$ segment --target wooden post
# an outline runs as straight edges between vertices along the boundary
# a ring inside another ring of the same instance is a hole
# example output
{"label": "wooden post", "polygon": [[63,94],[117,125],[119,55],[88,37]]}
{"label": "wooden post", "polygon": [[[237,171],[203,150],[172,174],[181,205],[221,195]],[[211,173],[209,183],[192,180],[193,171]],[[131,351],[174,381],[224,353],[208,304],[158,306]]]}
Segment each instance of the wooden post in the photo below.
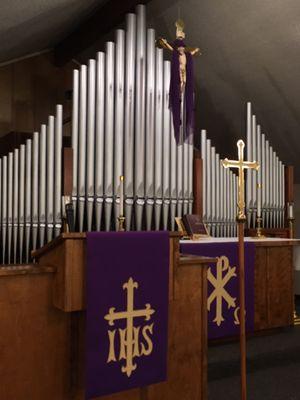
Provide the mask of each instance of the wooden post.
{"label": "wooden post", "polygon": [[63,159],[62,157],[63,162],[62,175],[63,173],[62,180],[62,185],[63,183],[62,192],[63,196],[70,196],[72,195],[73,183],[73,149],[69,147],[64,147],[63,150]]}
{"label": "wooden post", "polygon": [[237,221],[238,223],[238,243],[239,265],[239,283],[240,317],[240,365],[241,387],[241,399],[246,400],[247,396],[246,370],[246,338],[245,315],[245,271],[244,248],[244,232],[245,220],[241,219]]}
{"label": "wooden post", "polygon": [[289,237],[292,238],[294,237],[294,216],[289,216],[288,209],[291,204],[293,208],[294,200],[294,167],[292,166],[286,166],[285,169],[285,226],[290,229],[289,230]]}
{"label": "wooden post", "polygon": [[194,165],[193,186],[194,199],[193,208],[193,214],[195,214],[199,215],[203,217],[203,184],[203,160],[201,159],[201,155],[200,151],[196,150],[194,152]]}

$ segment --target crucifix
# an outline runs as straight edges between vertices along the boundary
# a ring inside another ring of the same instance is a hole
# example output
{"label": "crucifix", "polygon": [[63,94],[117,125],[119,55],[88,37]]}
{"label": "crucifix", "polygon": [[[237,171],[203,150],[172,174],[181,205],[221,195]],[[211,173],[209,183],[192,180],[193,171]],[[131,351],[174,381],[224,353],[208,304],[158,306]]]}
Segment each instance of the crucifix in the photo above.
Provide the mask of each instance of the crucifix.
{"label": "crucifix", "polygon": [[222,161],[222,165],[226,168],[233,168],[238,169],[238,203],[237,201],[238,209],[237,219],[238,227],[238,240],[239,262],[239,288],[240,322],[240,353],[241,357],[240,364],[241,370],[241,399],[246,400],[247,396],[246,377],[246,339],[245,316],[245,284],[244,271],[245,267],[244,262],[244,229],[246,220],[245,209],[245,201],[244,188],[245,184],[244,173],[244,169],[253,169],[257,171],[259,168],[259,163],[255,161],[244,161],[244,150],[245,146],[244,141],[240,140],[237,142],[238,152],[238,160],[229,160],[226,158]]}

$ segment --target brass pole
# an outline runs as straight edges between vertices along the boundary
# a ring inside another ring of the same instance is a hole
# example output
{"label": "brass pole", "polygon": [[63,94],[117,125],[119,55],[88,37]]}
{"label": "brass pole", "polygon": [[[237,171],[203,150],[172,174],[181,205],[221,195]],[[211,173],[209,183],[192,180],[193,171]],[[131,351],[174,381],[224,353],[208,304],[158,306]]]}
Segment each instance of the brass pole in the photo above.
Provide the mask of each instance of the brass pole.
{"label": "brass pole", "polygon": [[246,400],[247,396],[246,371],[246,337],[245,314],[245,271],[244,248],[244,232],[245,220],[237,220],[238,224],[238,246],[239,268],[238,272],[239,282],[240,323],[240,365],[241,387],[241,399]]}

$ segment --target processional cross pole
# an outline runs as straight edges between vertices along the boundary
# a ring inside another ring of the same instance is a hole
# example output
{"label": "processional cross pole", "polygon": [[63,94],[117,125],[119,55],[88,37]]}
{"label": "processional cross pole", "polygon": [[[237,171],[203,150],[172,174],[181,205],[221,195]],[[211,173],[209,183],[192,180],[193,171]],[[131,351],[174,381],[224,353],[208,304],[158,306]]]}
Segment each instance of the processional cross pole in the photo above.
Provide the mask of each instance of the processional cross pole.
{"label": "processional cross pole", "polygon": [[245,316],[245,275],[244,252],[244,229],[246,220],[245,209],[245,200],[244,189],[245,185],[244,170],[247,169],[259,170],[259,164],[255,161],[252,162],[248,161],[244,161],[244,150],[245,146],[244,141],[240,140],[237,142],[238,152],[238,160],[227,160],[229,159],[222,160],[222,165],[226,168],[233,168],[238,169],[238,203],[237,201],[238,209],[237,219],[238,227],[238,242],[239,264],[239,295],[240,317],[240,352],[241,390],[241,399],[246,400],[247,396],[246,375],[246,339]]}

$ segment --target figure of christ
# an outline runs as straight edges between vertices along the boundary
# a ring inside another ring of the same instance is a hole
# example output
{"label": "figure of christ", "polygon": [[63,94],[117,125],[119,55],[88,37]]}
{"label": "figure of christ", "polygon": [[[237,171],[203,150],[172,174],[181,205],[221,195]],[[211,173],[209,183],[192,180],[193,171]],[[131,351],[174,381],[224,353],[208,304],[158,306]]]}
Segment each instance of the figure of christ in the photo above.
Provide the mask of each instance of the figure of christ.
{"label": "figure of christ", "polygon": [[189,48],[184,44],[185,34],[183,30],[184,26],[183,22],[179,20],[176,23],[176,39],[171,45],[166,39],[160,38],[157,41],[157,46],[172,51],[171,71],[170,92],[170,107],[172,111],[173,118],[174,132],[177,144],[181,144],[185,141],[189,141],[194,131],[194,81],[193,60],[193,56],[197,54],[201,54],[199,48]]}

